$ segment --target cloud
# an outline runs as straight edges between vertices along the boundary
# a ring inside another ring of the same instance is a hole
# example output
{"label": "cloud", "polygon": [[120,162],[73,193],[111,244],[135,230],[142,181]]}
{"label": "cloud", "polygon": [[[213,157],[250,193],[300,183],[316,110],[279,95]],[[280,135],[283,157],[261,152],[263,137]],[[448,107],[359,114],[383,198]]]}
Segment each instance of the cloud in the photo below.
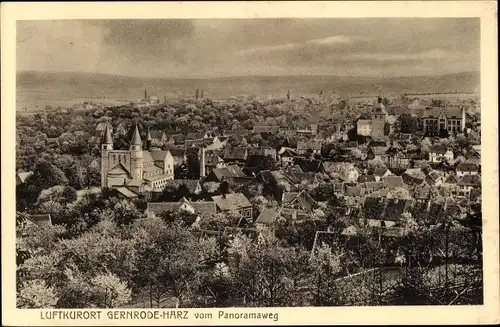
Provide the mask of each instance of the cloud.
{"label": "cloud", "polygon": [[337,35],[335,36],[326,37],[324,38],[314,39],[306,41],[306,43],[309,43],[323,45],[347,44],[349,44],[353,42],[359,38],[342,35]]}
{"label": "cloud", "polygon": [[397,53],[355,53],[348,55],[340,57],[339,59],[350,61],[364,60],[381,61],[398,61],[421,60],[432,60],[447,59],[456,58],[456,54],[444,51],[440,49],[434,49],[418,53],[407,53],[403,54]]}
{"label": "cloud", "polygon": [[279,51],[289,50],[297,48],[301,46],[301,44],[289,43],[287,44],[282,44],[270,46],[265,46],[250,48],[242,50],[236,51],[235,54],[238,55],[243,55],[264,54]]}

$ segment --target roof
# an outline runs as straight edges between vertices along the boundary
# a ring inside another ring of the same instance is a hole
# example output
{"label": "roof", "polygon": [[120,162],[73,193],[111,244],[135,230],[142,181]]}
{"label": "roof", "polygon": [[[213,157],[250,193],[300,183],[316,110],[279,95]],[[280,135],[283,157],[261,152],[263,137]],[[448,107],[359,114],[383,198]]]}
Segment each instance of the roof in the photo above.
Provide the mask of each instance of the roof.
{"label": "roof", "polygon": [[371,119],[359,119],[357,122],[358,127],[360,125],[371,125],[372,122]]}
{"label": "roof", "polygon": [[194,140],[203,139],[205,135],[205,133],[203,132],[191,132],[186,135],[185,140]]}
{"label": "roof", "polygon": [[406,174],[412,177],[423,179],[427,176],[426,175],[422,170],[421,168],[409,168],[411,169],[407,169],[403,174]]}
{"label": "roof", "polygon": [[179,179],[175,179],[177,180],[171,180],[167,182],[167,185],[171,185],[176,186],[178,187],[182,185],[186,187],[187,190],[191,193],[195,193],[196,190],[199,184],[199,180]]}
{"label": "roof", "polygon": [[310,149],[315,150],[321,150],[322,146],[322,140],[318,139],[313,139],[311,140],[306,140],[308,141],[303,140],[299,140],[297,143],[297,149],[300,150],[306,150]]}
{"label": "roof", "polygon": [[244,208],[251,207],[252,205],[248,199],[241,193],[232,193],[230,194],[214,196],[212,198],[221,211],[231,211],[238,210]]}
{"label": "roof", "polygon": [[479,170],[478,166],[476,164],[468,162],[463,162],[459,164],[456,169],[457,172],[478,172]]}
{"label": "roof", "polygon": [[168,151],[165,151],[157,149],[153,149],[149,151],[154,162],[155,161],[164,161],[167,155]]}
{"label": "roof", "polygon": [[403,181],[401,176],[387,176],[382,178],[382,182],[388,187],[403,187],[404,185]]}
{"label": "roof", "polygon": [[127,176],[129,172],[128,171],[123,165],[124,164],[119,163],[118,164],[113,167],[113,168],[109,170],[107,174],[110,175],[116,175],[127,174]]}
{"label": "roof", "polygon": [[378,168],[374,170],[374,174],[372,175],[381,177],[384,176],[389,170],[389,174],[390,173],[389,169],[385,168]]}
{"label": "roof", "polygon": [[49,214],[31,214],[33,215],[29,215],[28,219],[29,219],[38,226],[41,227],[48,227],[52,226],[51,215]]}
{"label": "roof", "polygon": [[148,132],[152,139],[161,139],[165,134],[164,132],[160,131],[150,131]]}
{"label": "roof", "polygon": [[464,175],[460,180],[458,184],[460,186],[470,186],[477,187],[481,186],[481,177],[478,175]]}
{"label": "roof", "polygon": [[280,215],[280,213],[278,209],[273,207],[274,208],[264,208],[259,215],[255,222],[255,223],[266,224],[271,224],[275,222]]}
{"label": "roof", "polygon": [[434,171],[429,172],[428,176],[432,181],[436,181],[440,178],[442,177],[440,172],[436,170],[432,170]]}
{"label": "roof", "polygon": [[361,185],[355,186],[348,186],[346,187],[344,195],[347,196],[351,196],[358,197],[363,196],[366,192],[366,188],[365,188],[362,183]]}
{"label": "roof", "polygon": [[294,157],[298,156],[297,152],[289,148],[287,148],[279,155],[282,157]]}
{"label": "roof", "polygon": [[214,201],[189,201],[184,198],[183,197],[180,201],[176,202],[159,202],[155,203],[155,202],[148,203],[147,208],[148,211],[157,214],[165,211],[169,212],[178,210],[183,203],[186,203],[193,208],[195,212],[203,216],[207,216],[216,212],[216,206]]}
{"label": "roof", "polygon": [[226,160],[246,160],[248,155],[248,148],[239,147],[235,147],[231,149],[227,149],[224,153],[223,159]]}
{"label": "roof", "polygon": [[405,171],[401,176],[405,184],[411,186],[420,185],[424,183],[425,181],[425,174],[423,178],[412,176],[414,175],[407,174]]}
{"label": "roof", "polygon": [[386,154],[386,153],[389,148],[390,147],[384,146],[372,146],[374,147],[370,147],[374,155],[381,155]]}
{"label": "roof", "polygon": [[294,159],[294,164],[299,166],[304,172],[319,172],[323,169],[323,165],[321,160],[298,157]]}
{"label": "roof", "polygon": [[111,134],[111,130],[109,124],[106,124],[104,132],[104,135],[103,144],[113,144],[113,142]]}
{"label": "roof", "polygon": [[17,175],[22,183],[24,183],[28,177],[29,177],[34,174],[33,173],[32,171],[27,171],[29,172],[18,172]]}
{"label": "roof", "polygon": [[133,192],[129,189],[126,187],[120,187],[115,189],[117,190],[116,191],[128,198],[134,198],[138,196],[137,194]]}
{"label": "roof", "polygon": [[249,134],[249,130],[224,130],[223,135],[226,136],[241,136]]}
{"label": "roof", "polygon": [[131,145],[142,145],[142,142],[137,125],[136,124],[133,136],[131,141]]}
{"label": "roof", "polygon": [[431,153],[444,154],[448,151],[448,147],[447,146],[443,144],[439,144],[432,147],[430,151]]}
{"label": "roof", "polygon": [[186,150],[185,148],[173,147],[171,148],[169,148],[168,152],[169,151],[173,157],[184,157]]}
{"label": "roof", "polygon": [[143,162],[145,163],[152,162],[154,161],[150,151],[146,150],[144,150],[142,151],[143,157]]}
{"label": "roof", "polygon": [[318,204],[317,203],[305,190],[298,192],[285,192],[283,193],[282,202],[284,206],[288,206],[291,205],[297,201],[298,202],[307,210],[312,211],[317,208],[318,208]]}
{"label": "roof", "polygon": [[158,174],[160,175],[149,176],[145,178],[144,179],[144,180],[149,181],[154,181],[161,180],[169,178],[169,175],[165,174]]}
{"label": "roof", "polygon": [[445,181],[444,183],[449,184],[457,184],[459,180],[457,175],[450,175]]}
{"label": "roof", "polygon": [[423,118],[438,118],[443,112],[448,119],[451,118],[462,118],[462,109],[458,106],[448,106],[446,107],[437,107],[427,108],[425,109],[423,114]]}
{"label": "roof", "polygon": [[384,188],[385,186],[383,182],[365,182],[365,187],[368,192],[376,191]]}
{"label": "roof", "polygon": [[429,186],[419,186],[421,187],[416,187],[414,191],[413,196],[416,199],[425,199],[423,200],[430,198],[431,191],[431,187]]}

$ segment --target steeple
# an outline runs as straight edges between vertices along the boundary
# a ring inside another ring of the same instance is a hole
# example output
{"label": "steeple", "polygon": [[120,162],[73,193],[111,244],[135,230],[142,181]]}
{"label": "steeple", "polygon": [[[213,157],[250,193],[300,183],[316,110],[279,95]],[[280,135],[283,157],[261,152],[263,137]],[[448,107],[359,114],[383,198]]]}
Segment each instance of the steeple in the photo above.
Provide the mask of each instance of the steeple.
{"label": "steeple", "polygon": [[137,125],[135,125],[135,129],[134,134],[131,141],[131,146],[134,145],[142,146],[142,140],[139,133]]}
{"label": "steeple", "polygon": [[103,144],[113,144],[113,142],[111,132],[109,126],[109,124],[106,124],[105,131],[104,130],[104,135]]}
{"label": "steeple", "polygon": [[147,134],[147,138],[146,142],[148,149],[151,149],[152,147],[152,137],[151,137],[149,128],[148,127]]}
{"label": "steeple", "polygon": [[206,175],[205,158],[205,149],[202,144],[199,155],[200,173],[200,177],[205,177]]}

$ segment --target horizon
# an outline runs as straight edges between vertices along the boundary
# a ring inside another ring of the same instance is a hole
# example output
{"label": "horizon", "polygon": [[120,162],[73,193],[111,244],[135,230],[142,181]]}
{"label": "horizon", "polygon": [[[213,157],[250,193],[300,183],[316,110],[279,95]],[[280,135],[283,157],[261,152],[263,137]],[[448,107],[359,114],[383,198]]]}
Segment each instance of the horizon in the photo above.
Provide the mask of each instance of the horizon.
{"label": "horizon", "polygon": [[368,77],[437,76],[460,72],[480,71],[480,20],[476,18],[305,18],[298,19],[265,18],[261,19],[183,19],[69,20],[17,21],[17,69],[25,71],[41,71],[103,73],[121,76],[139,76],[145,78],[212,78],[242,76],[345,76]]}
{"label": "horizon", "polygon": [[267,78],[280,77],[329,77],[362,78],[367,78],[380,79],[385,78],[387,79],[404,78],[439,77],[452,75],[469,74],[481,74],[480,70],[459,71],[441,74],[415,75],[398,75],[383,77],[385,76],[370,76],[348,75],[322,74],[313,74],[265,75],[229,75],[213,76],[197,77],[155,76],[125,75],[109,73],[78,71],[64,71],[42,70],[16,70],[16,74],[23,73],[50,74],[67,74],[98,75],[129,78],[144,79],[163,79],[168,80],[170,79],[187,80],[227,79],[234,78],[263,77]]}

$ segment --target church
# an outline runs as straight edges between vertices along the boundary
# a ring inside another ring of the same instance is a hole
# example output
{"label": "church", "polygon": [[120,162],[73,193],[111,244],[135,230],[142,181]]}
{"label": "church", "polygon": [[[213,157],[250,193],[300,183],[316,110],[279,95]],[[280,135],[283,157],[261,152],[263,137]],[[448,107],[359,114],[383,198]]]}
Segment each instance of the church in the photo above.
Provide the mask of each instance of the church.
{"label": "church", "polygon": [[357,131],[358,135],[366,136],[371,137],[374,139],[378,139],[383,138],[386,133],[386,129],[385,127],[387,120],[388,115],[385,106],[382,102],[382,99],[379,95],[377,103],[373,108],[371,115],[371,119],[359,119],[357,123]]}
{"label": "church", "polygon": [[107,126],[105,130],[101,150],[102,155],[101,160],[101,187],[106,187],[120,189],[127,192],[131,191],[135,193],[140,193],[146,190],[159,190],[163,189],[167,182],[174,179],[174,161],[173,157],[169,151],[165,151],[155,148],[150,148],[147,150],[143,150],[142,140],[136,125],[130,144],[129,150],[113,150],[113,141],[110,128]]}

